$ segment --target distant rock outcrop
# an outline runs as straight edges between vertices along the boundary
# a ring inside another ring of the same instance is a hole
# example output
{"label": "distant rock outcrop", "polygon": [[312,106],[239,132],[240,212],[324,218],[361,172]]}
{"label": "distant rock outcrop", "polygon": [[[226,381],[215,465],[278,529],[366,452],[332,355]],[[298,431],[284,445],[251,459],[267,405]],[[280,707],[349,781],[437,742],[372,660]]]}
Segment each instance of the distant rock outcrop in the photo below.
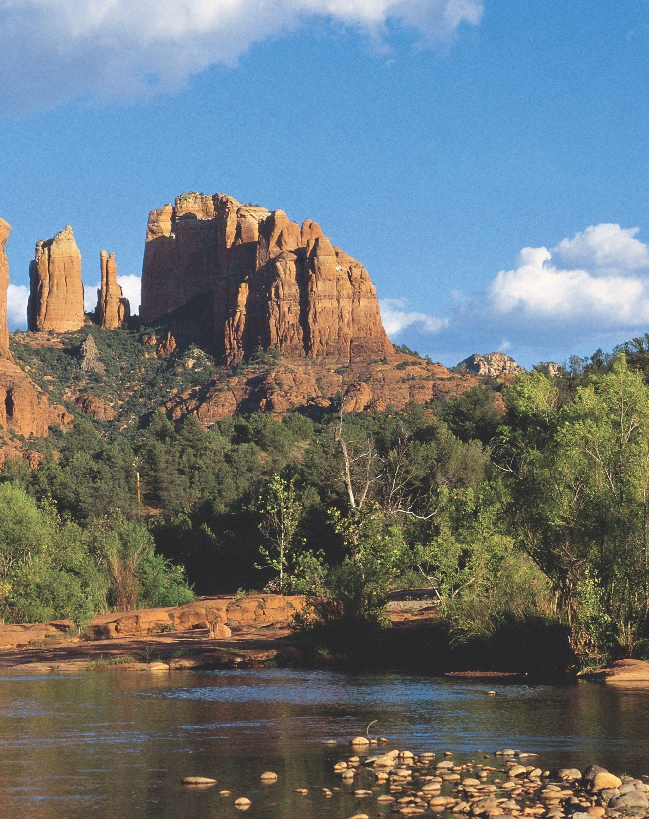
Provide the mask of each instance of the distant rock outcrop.
{"label": "distant rock outcrop", "polygon": [[0,218],[0,356],[6,357],[10,356],[9,347],[9,337],[7,311],[7,290],[9,283],[9,265],[5,250],[11,227],[7,222]]}
{"label": "distant rock outcrop", "polygon": [[155,321],[196,299],[213,301],[215,349],[230,363],[236,363],[258,351],[274,349],[291,358],[328,359],[348,364],[353,361],[377,361],[394,352],[382,326],[376,292],[365,267],[331,244],[316,222],[306,221],[301,228],[282,211],[241,204],[227,195],[188,193],[177,198],[174,206],[167,205],[150,213],[143,268],[140,316],[144,323]]}
{"label": "distant rock outcrop", "polygon": [[35,258],[30,265],[30,293],[27,310],[28,326],[31,331],[51,330],[57,332],[75,331],[84,325],[84,297],[81,270],[81,255],[75,241],[72,229],[69,225],[52,239],[36,243]]}
{"label": "distant rock outcrop", "polygon": [[481,376],[488,376],[496,378],[504,376],[514,376],[521,372],[525,372],[525,369],[509,356],[499,352],[493,352],[483,356],[476,354],[470,356],[457,365],[459,369],[465,372],[474,373]]}
{"label": "distant rock outcrop", "polygon": [[109,254],[103,249],[100,254],[101,280],[101,285],[98,291],[98,302],[96,310],[97,321],[102,329],[111,330],[127,325],[130,314],[130,305],[128,299],[124,298],[122,288],[117,282],[117,266],[114,253]]}
{"label": "distant rock outcrop", "polygon": [[538,370],[550,378],[554,378],[558,377],[565,372],[564,368],[559,364],[555,362],[542,362],[533,369]]}

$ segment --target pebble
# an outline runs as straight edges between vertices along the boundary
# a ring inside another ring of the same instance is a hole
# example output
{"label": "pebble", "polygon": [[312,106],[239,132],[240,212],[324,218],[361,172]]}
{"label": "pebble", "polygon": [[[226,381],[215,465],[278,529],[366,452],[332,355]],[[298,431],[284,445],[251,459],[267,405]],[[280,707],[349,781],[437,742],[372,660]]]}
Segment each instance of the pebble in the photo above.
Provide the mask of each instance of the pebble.
{"label": "pebble", "polygon": [[221,790],[220,792],[219,790],[219,795],[223,797],[227,797],[231,795],[231,791],[229,790]]}
{"label": "pebble", "polygon": [[202,787],[212,786],[216,784],[217,780],[210,778],[199,776],[190,776],[183,778],[182,785],[197,786],[204,786]]}
{"label": "pebble", "polygon": [[308,789],[304,788],[298,788],[293,791],[296,793],[303,796],[308,794]]}
{"label": "pebble", "polygon": [[277,782],[278,776],[275,772],[268,771],[261,774],[260,778],[263,783],[271,784]]}
{"label": "pebble", "polygon": [[351,746],[369,746],[370,742],[369,738],[361,736],[358,736],[351,740]]}

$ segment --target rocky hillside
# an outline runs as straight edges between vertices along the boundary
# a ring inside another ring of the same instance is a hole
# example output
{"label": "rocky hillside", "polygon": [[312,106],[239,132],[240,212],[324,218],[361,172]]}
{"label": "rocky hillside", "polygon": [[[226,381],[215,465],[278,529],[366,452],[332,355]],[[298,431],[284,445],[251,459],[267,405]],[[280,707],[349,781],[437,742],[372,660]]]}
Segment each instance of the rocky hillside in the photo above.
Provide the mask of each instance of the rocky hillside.
{"label": "rocky hillside", "polygon": [[456,395],[480,382],[476,377],[454,375],[447,368],[410,354],[395,351],[382,361],[337,366],[315,360],[295,360],[275,352],[259,352],[236,365],[228,365],[193,342],[184,347],[171,342],[166,327],[104,331],[90,322],[76,333],[17,332],[11,335],[11,348],[14,359],[50,401],[67,409],[69,421],[74,413],[84,413],[100,422],[116,423],[120,429],[135,424],[154,409],[162,405],[171,419],[177,420],[192,412],[206,427],[236,412],[268,411],[278,413],[298,409],[315,417],[338,406],[343,395],[347,411],[381,410],[390,405],[398,409],[413,401],[424,403],[439,395]]}

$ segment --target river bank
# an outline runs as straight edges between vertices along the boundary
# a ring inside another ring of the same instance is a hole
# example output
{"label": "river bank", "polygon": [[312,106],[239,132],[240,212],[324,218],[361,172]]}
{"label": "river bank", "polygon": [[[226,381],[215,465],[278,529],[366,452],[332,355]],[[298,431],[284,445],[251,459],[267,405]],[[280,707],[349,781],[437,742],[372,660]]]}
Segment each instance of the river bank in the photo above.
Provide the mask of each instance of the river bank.
{"label": "river bank", "polygon": [[[485,639],[456,644],[450,637],[445,623],[428,600],[391,601],[388,610],[391,628],[346,627],[332,636],[332,648],[323,648],[314,635],[294,629],[294,615],[304,610],[305,597],[262,594],[241,596],[224,596],[203,599],[184,606],[111,613],[97,616],[81,631],[68,621],[0,626],[0,669],[36,674],[110,670],[154,673],[196,669],[282,667],[342,667],[377,671],[388,670],[451,676],[468,679],[550,679],[559,681],[575,677],[576,667],[564,629],[540,621],[515,624]],[[649,685],[649,663],[626,660],[587,675],[587,679]]]}

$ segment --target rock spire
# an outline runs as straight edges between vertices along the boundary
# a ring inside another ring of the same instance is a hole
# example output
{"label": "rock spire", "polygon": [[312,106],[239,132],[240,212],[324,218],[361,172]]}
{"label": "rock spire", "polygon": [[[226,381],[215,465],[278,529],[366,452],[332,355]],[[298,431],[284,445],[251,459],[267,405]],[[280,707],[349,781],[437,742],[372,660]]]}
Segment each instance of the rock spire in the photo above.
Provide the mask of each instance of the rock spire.
{"label": "rock spire", "polygon": [[316,222],[307,221],[301,226],[289,220],[283,211],[242,204],[222,193],[209,196],[190,192],[150,214],[144,255],[140,317],[147,324],[195,300],[213,302],[213,330],[216,349],[232,364],[260,350],[275,349],[289,357],[328,358],[348,365],[351,361],[380,360],[394,351],[382,326],[375,288],[364,266],[333,245]]}
{"label": "rock spire", "polygon": [[72,229],[69,225],[52,239],[36,243],[35,258],[30,265],[30,294],[28,304],[28,329],[34,331],[51,330],[57,332],[75,331],[84,325],[84,298],[81,271],[81,255],[76,244]]}
{"label": "rock spire", "polygon": [[0,218],[0,356],[9,357],[9,339],[7,309],[7,291],[9,283],[9,265],[5,250],[11,227],[6,221]]}
{"label": "rock spire", "polygon": [[130,314],[130,307],[128,299],[124,298],[122,288],[117,282],[117,266],[114,253],[109,254],[103,249],[100,254],[101,280],[101,285],[98,291],[98,302],[96,310],[97,320],[102,329],[111,330],[127,325]]}

